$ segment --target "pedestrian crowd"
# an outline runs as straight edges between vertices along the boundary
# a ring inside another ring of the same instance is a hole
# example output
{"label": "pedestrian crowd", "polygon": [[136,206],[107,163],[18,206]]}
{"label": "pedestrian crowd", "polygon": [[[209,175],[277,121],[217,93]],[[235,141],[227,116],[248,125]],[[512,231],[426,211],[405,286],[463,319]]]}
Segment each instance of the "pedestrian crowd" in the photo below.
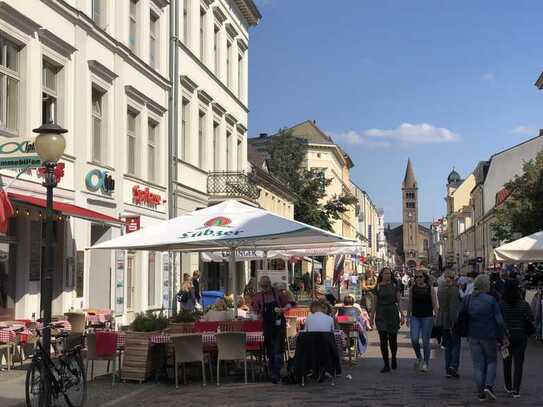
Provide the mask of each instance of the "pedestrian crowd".
{"label": "pedestrian crowd", "polygon": [[[459,371],[462,337],[466,337],[473,363],[474,377],[479,400],[496,400],[495,385],[499,354],[502,358],[505,390],[513,398],[520,397],[524,357],[529,337],[536,332],[532,310],[526,301],[517,276],[508,273],[474,274],[460,276],[448,269],[437,280],[422,270],[416,270],[412,273],[396,274],[388,267],[381,270],[374,286],[365,292],[371,304],[370,322],[374,322],[379,334],[381,352],[384,364],[382,374],[397,369],[397,334],[403,323],[410,328],[411,343],[416,357],[415,370],[428,373],[430,366],[431,338],[436,338],[444,349],[445,373],[447,378],[460,379]],[[406,310],[402,310],[400,299],[406,293],[408,298]]]}

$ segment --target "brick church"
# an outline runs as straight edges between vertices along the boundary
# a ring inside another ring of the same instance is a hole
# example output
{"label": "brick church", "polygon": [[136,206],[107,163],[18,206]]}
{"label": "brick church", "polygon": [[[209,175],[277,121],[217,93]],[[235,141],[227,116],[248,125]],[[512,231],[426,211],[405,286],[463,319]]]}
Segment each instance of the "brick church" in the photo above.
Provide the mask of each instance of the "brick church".
{"label": "brick church", "polygon": [[397,265],[405,264],[407,267],[411,268],[428,265],[429,253],[430,230],[418,222],[418,188],[416,179],[411,160],[409,158],[401,190],[402,192],[402,206],[403,222],[400,226],[393,227],[389,224],[385,231],[389,247],[394,248],[397,260]]}

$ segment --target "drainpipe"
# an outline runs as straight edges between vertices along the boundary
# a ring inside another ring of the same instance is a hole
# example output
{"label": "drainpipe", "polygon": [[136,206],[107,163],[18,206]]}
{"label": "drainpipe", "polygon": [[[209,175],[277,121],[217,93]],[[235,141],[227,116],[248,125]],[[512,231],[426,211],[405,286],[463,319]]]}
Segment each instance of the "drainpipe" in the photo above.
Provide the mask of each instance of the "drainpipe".
{"label": "drainpipe", "polygon": [[[168,217],[171,219],[177,215],[176,183],[177,179],[177,159],[178,137],[178,117],[177,113],[178,109],[179,81],[178,41],[179,27],[179,7],[178,0],[170,0],[170,19],[169,26],[170,30],[169,59],[169,66],[170,88],[168,100],[168,108],[169,112],[168,119]],[[176,261],[176,253],[170,252],[169,273],[169,307],[173,316],[177,311],[177,305],[175,288],[177,284]]]}

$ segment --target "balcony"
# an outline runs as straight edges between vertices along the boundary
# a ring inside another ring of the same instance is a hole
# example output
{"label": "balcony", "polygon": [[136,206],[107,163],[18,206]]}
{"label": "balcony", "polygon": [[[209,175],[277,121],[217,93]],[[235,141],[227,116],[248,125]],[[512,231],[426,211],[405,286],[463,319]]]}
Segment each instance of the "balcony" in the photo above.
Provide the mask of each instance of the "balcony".
{"label": "balcony", "polygon": [[242,172],[210,172],[207,178],[207,191],[212,201],[221,201],[227,199],[235,199],[246,200],[253,203],[260,197],[260,190],[257,186],[256,181],[253,175]]}

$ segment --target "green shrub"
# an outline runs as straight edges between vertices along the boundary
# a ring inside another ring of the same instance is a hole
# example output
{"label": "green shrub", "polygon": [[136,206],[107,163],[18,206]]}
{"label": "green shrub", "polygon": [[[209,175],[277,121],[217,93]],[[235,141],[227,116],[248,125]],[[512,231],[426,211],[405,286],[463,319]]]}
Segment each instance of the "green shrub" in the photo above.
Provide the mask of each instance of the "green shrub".
{"label": "green shrub", "polygon": [[160,331],[166,329],[168,325],[168,318],[161,312],[157,315],[152,311],[148,311],[144,313],[137,313],[135,318],[131,324],[131,329],[136,332],[143,332]]}

